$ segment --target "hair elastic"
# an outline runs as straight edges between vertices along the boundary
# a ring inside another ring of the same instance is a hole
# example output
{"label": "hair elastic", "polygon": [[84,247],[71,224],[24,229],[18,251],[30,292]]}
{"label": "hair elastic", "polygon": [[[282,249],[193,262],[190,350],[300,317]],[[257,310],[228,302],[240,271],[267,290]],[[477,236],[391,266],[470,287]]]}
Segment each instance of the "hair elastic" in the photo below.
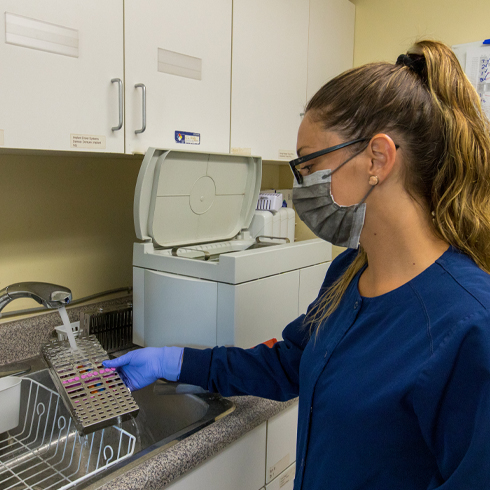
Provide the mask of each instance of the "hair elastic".
{"label": "hair elastic", "polygon": [[412,54],[406,55],[408,54],[402,54],[397,57],[396,65],[401,65],[409,67],[409,68],[423,79],[426,80],[426,66],[425,57],[421,55]]}

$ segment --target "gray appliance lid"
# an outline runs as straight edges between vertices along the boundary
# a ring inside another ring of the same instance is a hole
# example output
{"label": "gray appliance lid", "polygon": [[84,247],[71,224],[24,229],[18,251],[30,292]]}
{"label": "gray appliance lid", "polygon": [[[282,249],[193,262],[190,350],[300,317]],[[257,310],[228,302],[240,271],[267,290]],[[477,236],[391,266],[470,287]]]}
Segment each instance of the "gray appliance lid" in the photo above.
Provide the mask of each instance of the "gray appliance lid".
{"label": "gray appliance lid", "polygon": [[252,220],[260,189],[262,166],[261,157],[206,153],[149,148],[144,157],[137,180],[134,202],[134,213],[135,231],[138,238],[146,241],[150,240],[163,248],[232,239],[242,230],[248,228]]}

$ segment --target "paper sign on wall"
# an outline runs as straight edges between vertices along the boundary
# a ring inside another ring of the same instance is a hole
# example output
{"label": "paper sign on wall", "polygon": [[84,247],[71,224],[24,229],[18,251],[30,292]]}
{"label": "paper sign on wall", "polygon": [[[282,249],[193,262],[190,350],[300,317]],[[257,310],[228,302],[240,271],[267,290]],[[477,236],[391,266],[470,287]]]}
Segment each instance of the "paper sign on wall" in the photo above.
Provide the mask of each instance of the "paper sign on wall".
{"label": "paper sign on wall", "polygon": [[480,97],[483,110],[490,119],[490,46],[469,48],[466,54],[466,62],[465,71],[470,81],[474,86]]}

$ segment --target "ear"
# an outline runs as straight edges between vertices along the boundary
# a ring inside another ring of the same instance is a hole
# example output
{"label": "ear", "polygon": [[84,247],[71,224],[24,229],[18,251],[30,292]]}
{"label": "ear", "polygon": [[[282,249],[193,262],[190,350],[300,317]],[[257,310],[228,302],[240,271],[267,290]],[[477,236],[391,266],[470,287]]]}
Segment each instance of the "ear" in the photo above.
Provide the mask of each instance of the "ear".
{"label": "ear", "polygon": [[396,152],[397,154],[396,146],[391,137],[383,133],[381,133],[374,136],[370,141],[367,149],[370,160],[369,173],[378,177],[380,184],[388,177],[388,175],[392,172],[396,158]]}

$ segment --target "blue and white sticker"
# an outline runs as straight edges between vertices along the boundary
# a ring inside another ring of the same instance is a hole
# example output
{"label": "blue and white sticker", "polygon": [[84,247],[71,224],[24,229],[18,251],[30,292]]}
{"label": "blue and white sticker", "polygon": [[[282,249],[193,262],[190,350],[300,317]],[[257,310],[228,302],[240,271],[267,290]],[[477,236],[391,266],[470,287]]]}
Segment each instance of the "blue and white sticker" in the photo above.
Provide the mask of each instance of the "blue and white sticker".
{"label": "blue and white sticker", "polygon": [[200,133],[196,133],[180,131],[175,131],[175,140],[177,143],[184,144],[199,145],[200,143]]}

